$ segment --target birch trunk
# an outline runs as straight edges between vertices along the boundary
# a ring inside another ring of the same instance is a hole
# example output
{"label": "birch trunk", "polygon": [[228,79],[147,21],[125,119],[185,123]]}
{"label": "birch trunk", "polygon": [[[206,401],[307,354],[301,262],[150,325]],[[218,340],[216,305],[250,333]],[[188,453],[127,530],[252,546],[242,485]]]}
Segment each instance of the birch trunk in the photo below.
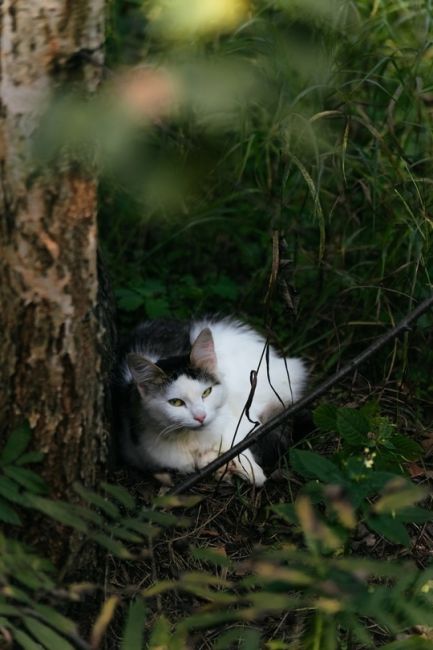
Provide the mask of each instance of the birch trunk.
{"label": "birch trunk", "polygon": [[103,0],[2,0],[0,23],[1,57],[0,132],[0,204],[1,218],[0,241],[0,431],[3,436],[15,425],[27,418],[33,431],[34,447],[47,453],[44,474],[57,495],[67,495],[71,482],[77,479],[93,485],[101,472],[106,451],[106,428],[104,424],[104,381],[101,355],[105,333],[97,308],[98,283],[97,264],[96,179],[73,164],[64,161],[54,169],[41,169],[32,158],[32,138],[58,84],[67,84],[70,78],[82,89],[93,92],[100,79],[104,30]]}

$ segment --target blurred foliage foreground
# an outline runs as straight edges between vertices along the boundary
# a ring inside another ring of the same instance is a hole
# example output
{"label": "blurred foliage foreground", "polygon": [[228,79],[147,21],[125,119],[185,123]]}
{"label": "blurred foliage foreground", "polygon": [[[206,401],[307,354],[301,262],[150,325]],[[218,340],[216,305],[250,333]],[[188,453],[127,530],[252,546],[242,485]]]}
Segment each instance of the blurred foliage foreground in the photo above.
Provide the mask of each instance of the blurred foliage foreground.
{"label": "blurred foliage foreground", "polygon": [[[380,0],[175,1],[111,0],[106,82],[97,98],[85,99],[63,88],[38,139],[37,153],[47,161],[65,151],[101,174],[101,241],[117,295],[121,330],[144,318],[171,315],[184,318],[207,312],[241,315],[265,331],[286,351],[306,357],[317,376],[332,371],[431,292],[433,46],[431,40],[431,2]],[[424,315],[415,330],[375,357],[346,390],[314,410],[315,433],[291,450],[274,479],[258,492],[248,485],[206,485],[190,497],[155,497],[156,485],[134,481],[130,490],[106,482],[97,493],[76,485],[81,506],[51,500],[46,486],[29,464],[41,462],[40,454],[28,452],[29,432],[25,426],[12,434],[0,457],[0,519],[14,531],[35,511],[48,518],[58,536],[72,526],[81,547],[94,543],[107,552],[95,583],[73,582],[73,556],[60,574],[40,553],[5,535],[0,536],[0,639],[4,647],[63,649],[216,648],[328,650],[380,647],[396,650],[433,648],[432,517],[427,489],[432,441],[428,417],[432,410],[432,315]]]}

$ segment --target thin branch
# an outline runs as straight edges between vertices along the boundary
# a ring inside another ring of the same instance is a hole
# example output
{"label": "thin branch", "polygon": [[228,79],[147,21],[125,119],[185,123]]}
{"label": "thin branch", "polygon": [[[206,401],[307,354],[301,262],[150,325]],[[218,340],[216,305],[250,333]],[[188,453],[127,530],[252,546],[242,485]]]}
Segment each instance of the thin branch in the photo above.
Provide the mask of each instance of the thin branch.
{"label": "thin branch", "polygon": [[254,430],[251,434],[203,468],[173,487],[169,494],[180,494],[189,489],[227,463],[236,456],[273,430],[285,422],[288,418],[309,405],[328,391],[345,377],[350,374],[385,345],[401,334],[410,330],[410,325],[433,306],[433,294],[423,301],[394,327],[378,338],[368,347],[337,372],[320,384],[307,395],[263,425]]}

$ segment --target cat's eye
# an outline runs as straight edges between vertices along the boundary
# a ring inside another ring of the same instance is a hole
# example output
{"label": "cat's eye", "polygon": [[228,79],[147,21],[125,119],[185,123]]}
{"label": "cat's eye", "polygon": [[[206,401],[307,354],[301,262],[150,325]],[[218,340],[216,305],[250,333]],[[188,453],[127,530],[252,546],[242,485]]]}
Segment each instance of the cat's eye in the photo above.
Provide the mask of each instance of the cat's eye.
{"label": "cat's eye", "polygon": [[179,407],[185,405],[185,403],[183,400],[176,398],[172,398],[174,399],[169,399],[168,401],[171,405]]}
{"label": "cat's eye", "polygon": [[202,398],[205,398],[209,396],[212,391],[212,387],[208,387],[202,394]]}

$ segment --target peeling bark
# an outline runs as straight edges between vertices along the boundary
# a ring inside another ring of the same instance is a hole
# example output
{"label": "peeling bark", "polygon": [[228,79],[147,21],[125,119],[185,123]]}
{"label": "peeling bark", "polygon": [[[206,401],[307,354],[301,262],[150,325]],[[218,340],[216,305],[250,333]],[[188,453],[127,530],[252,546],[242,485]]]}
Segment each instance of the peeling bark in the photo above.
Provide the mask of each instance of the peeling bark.
{"label": "peeling bark", "polygon": [[0,431],[3,435],[26,418],[33,429],[34,447],[47,452],[44,473],[57,494],[66,495],[72,481],[78,479],[93,485],[100,474],[106,454],[107,436],[104,424],[104,382],[102,360],[105,332],[96,308],[98,291],[96,204],[96,179],[77,165],[63,161],[55,170],[40,169],[32,158],[31,140],[59,82],[67,83],[73,59],[74,83],[91,92],[99,82],[101,68],[80,56],[80,52],[92,53],[92,59],[101,63],[104,29],[103,0],[4,0],[0,5],[1,74],[0,99],[0,279]]}

